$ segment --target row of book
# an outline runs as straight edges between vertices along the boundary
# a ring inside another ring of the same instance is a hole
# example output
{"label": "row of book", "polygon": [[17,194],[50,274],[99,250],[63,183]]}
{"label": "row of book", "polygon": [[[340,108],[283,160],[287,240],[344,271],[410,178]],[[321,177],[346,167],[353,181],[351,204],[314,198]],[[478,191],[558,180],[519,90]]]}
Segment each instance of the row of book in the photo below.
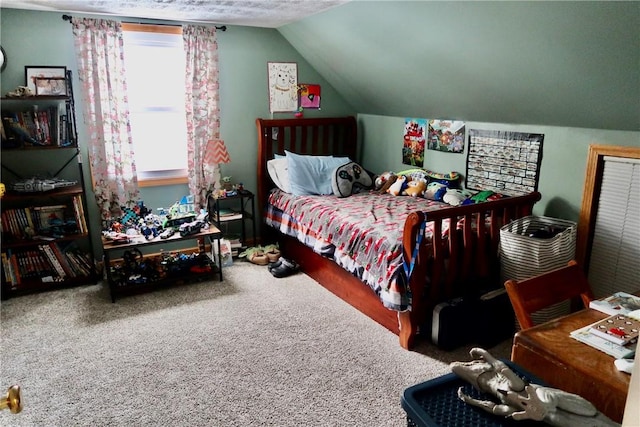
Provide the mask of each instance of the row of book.
{"label": "row of book", "polygon": [[618,359],[623,358],[629,358],[635,355],[638,339],[640,335],[640,297],[624,292],[618,292],[610,296],[599,300],[592,300],[589,307],[609,315],[609,317],[571,332],[571,337],[608,354]]}
{"label": "row of book", "polygon": [[4,236],[7,240],[36,239],[42,237],[61,237],[67,234],[87,233],[88,229],[81,194],[72,196],[71,205],[65,204],[7,209],[2,212],[0,222]]}
{"label": "row of book", "polygon": [[66,114],[60,114],[60,110],[58,106],[53,106],[46,108],[40,109],[35,105],[31,110],[15,112],[3,111],[2,116],[3,125],[8,136],[30,145],[39,146],[66,146],[74,144],[72,131]]}
{"label": "row of book", "polygon": [[31,248],[19,250],[8,249],[1,254],[3,271],[5,280],[13,289],[26,281],[59,282],[78,277],[90,277],[94,271],[93,261],[88,254],[78,249],[72,244],[64,248],[54,241]]}

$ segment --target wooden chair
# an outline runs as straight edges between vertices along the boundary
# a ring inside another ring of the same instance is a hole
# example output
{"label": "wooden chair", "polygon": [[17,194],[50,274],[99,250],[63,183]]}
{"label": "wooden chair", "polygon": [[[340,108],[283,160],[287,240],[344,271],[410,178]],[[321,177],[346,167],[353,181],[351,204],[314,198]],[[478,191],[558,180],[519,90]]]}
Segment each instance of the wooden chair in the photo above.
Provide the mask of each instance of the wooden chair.
{"label": "wooden chair", "polygon": [[580,297],[585,307],[589,307],[589,302],[595,298],[583,270],[573,259],[564,267],[530,278],[521,281],[507,280],[505,286],[517,319],[522,329],[526,329],[534,326],[531,314],[542,309],[567,300],[575,300]]}

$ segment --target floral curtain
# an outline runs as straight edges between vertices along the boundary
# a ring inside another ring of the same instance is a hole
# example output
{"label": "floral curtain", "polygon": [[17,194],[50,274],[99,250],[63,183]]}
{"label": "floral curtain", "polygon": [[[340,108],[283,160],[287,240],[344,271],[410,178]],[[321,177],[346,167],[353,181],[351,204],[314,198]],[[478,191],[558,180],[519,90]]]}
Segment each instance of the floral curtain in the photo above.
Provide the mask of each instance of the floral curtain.
{"label": "floral curtain", "polygon": [[190,193],[194,195],[195,209],[206,208],[207,204],[206,198],[208,193],[214,191],[220,182],[220,170],[218,164],[207,168],[204,161],[207,144],[211,140],[219,140],[219,96],[218,91],[219,85],[218,54],[215,27],[207,27],[191,25],[184,25],[183,30],[183,38],[186,56],[186,103],[188,162],[188,182]]}
{"label": "floral curtain", "polygon": [[84,109],[84,119],[88,132],[88,152],[95,195],[103,220],[121,216],[121,207],[132,207],[139,199],[139,194],[130,127],[125,75],[122,32],[120,23],[108,20],[74,18],[72,23]]}

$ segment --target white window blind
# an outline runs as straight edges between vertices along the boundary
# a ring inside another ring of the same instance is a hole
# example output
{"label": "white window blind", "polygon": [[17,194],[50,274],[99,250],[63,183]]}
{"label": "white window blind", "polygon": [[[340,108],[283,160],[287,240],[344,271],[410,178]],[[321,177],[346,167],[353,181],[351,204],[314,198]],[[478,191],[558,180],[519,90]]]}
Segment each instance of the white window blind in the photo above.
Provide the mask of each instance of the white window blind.
{"label": "white window blind", "polygon": [[617,291],[634,292],[640,289],[640,164],[639,160],[611,157],[604,157],[604,164],[601,188],[595,223],[592,248],[589,265],[588,279],[597,298],[609,295]]}

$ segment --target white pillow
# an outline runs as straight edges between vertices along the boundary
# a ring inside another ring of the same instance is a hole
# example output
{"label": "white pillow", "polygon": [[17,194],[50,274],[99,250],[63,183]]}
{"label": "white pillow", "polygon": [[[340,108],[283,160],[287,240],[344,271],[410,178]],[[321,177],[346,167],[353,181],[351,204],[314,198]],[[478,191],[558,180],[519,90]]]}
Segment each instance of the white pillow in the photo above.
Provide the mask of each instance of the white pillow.
{"label": "white pillow", "polygon": [[267,169],[270,176],[275,185],[281,190],[288,193],[291,193],[291,187],[289,178],[288,167],[288,162],[285,156],[281,156],[283,157],[272,159],[267,162]]}
{"label": "white pillow", "polygon": [[338,167],[352,161],[347,157],[320,156],[304,155],[299,155],[285,150],[285,154],[288,162],[288,170],[291,189],[291,193],[295,195],[329,195],[333,194],[332,183],[332,172]]}

